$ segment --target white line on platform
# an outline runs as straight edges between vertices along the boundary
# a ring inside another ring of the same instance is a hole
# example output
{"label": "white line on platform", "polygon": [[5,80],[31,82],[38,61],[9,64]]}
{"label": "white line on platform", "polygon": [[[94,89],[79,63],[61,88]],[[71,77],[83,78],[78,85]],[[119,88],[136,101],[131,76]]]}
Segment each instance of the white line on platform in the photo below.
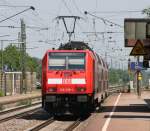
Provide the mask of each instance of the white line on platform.
{"label": "white line on platform", "polygon": [[119,101],[121,94],[122,93],[120,93],[117,98],[114,105],[112,110],[110,114],[109,115],[109,116],[105,122],[103,127],[102,130],[103,131],[107,131],[107,129],[109,125],[111,118],[114,113],[114,112],[116,109],[116,107]]}

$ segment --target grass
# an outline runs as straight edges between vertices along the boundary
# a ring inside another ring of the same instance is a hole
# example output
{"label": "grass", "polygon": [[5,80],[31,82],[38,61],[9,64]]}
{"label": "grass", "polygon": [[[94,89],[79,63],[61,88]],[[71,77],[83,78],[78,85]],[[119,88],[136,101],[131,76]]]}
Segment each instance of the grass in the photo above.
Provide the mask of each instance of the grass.
{"label": "grass", "polygon": [[0,105],[0,111],[4,110],[5,109],[3,105]]}
{"label": "grass", "polygon": [[3,97],[4,96],[4,92],[0,89],[0,97]]}
{"label": "grass", "polygon": [[32,103],[30,99],[28,100],[20,101],[17,105],[17,106],[26,105],[31,106]]}

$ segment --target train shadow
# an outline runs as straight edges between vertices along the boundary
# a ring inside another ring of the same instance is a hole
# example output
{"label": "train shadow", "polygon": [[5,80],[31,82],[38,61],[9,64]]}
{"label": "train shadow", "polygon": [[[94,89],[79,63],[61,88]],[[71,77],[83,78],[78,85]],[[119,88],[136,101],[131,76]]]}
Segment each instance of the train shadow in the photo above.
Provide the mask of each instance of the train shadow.
{"label": "train shadow", "polygon": [[150,109],[150,99],[144,99],[144,100],[147,104]]}
{"label": "train shadow", "polygon": [[46,120],[50,118],[51,117],[53,116],[49,114],[45,111],[43,110],[40,111],[34,112],[34,113],[23,116],[21,118],[17,118],[20,119],[33,120],[42,120],[40,121],[45,120]]}
{"label": "train shadow", "polygon": [[[120,118],[125,119],[139,119],[150,120],[150,114],[149,116],[150,110],[150,109],[149,109],[147,104],[131,104],[127,106],[116,106],[116,109],[114,110],[115,114],[111,115],[104,115],[104,118],[113,118],[122,119]],[[113,106],[105,106],[103,111],[101,112],[111,112],[113,110]],[[121,113],[123,112],[123,114],[120,114]],[[118,112],[119,114],[117,114]]]}
{"label": "train shadow", "polygon": [[[136,112],[139,113],[137,112],[142,113],[149,113],[150,111],[150,110],[147,105],[148,104],[129,104],[131,105],[123,106],[116,106],[116,108],[114,112]],[[113,106],[104,106],[102,112],[111,112],[113,110]]]}
{"label": "train shadow", "polygon": [[90,114],[78,115],[68,114],[70,115],[66,114],[68,115],[64,114],[54,115],[50,114],[43,110],[42,111],[34,112],[33,114],[29,114],[21,117],[22,118],[17,118],[19,119],[34,120],[40,120],[41,121],[46,120],[50,118],[53,118],[58,121],[74,121],[78,119],[79,117],[81,121],[83,121],[87,119],[92,115]]}
{"label": "train shadow", "polygon": [[[46,120],[52,117],[54,117],[55,120],[62,121],[73,121],[79,118],[80,117],[82,121],[83,121],[89,118],[91,115],[90,113],[85,115],[86,114],[82,115],[75,115],[71,114],[67,115],[66,114],[64,115],[60,114],[62,115],[52,115],[43,110],[37,112],[35,112],[32,114],[27,115],[17,119],[37,120]],[[145,99],[146,104],[132,104],[124,106],[116,106],[116,110],[115,108],[114,112],[123,112],[140,113],[150,113],[150,108],[148,108],[148,105],[150,105],[150,99]],[[150,119],[150,116],[142,115],[143,114],[139,115],[135,114],[137,115],[132,114],[134,115],[125,115],[119,114],[119,115],[115,113],[116,114],[111,116],[107,115],[103,116],[106,118],[110,117],[113,118],[141,118]],[[94,111],[94,113],[100,113],[111,112],[113,110],[113,106],[100,106],[102,107]]]}
{"label": "train shadow", "polygon": [[54,119],[58,121],[74,121],[80,118],[81,121],[83,121],[87,119],[91,116],[91,114],[83,115],[77,115],[79,116],[75,115],[71,114],[73,115],[66,115],[54,116]]}
{"label": "train shadow", "polygon": [[110,115],[105,115],[104,118],[115,118],[120,119],[118,118],[122,119],[120,118],[127,119],[143,119],[150,120],[150,116],[140,115],[116,115],[108,116]]}

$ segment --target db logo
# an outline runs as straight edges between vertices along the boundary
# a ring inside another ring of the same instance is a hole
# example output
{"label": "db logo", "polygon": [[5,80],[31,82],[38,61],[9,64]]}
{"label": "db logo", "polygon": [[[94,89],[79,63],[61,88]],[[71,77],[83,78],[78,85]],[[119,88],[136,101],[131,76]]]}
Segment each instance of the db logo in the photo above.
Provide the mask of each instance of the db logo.
{"label": "db logo", "polygon": [[71,84],[71,79],[63,79],[62,82],[64,84]]}

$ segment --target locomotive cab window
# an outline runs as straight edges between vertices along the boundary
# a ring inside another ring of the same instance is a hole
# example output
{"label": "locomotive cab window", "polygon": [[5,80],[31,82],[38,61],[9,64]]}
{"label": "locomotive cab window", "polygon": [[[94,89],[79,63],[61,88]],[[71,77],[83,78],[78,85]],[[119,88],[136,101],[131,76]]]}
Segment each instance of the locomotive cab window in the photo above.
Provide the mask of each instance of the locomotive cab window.
{"label": "locomotive cab window", "polygon": [[49,61],[49,69],[65,69],[65,57],[63,56],[50,56]]}
{"label": "locomotive cab window", "polygon": [[65,69],[70,70],[81,69],[85,69],[85,53],[62,53],[58,52],[60,53],[49,53],[49,63],[48,61],[49,65],[48,66],[49,70],[63,70]]}
{"label": "locomotive cab window", "polygon": [[68,69],[84,69],[85,64],[83,63],[85,63],[84,58],[83,56],[69,56],[68,59]]}

